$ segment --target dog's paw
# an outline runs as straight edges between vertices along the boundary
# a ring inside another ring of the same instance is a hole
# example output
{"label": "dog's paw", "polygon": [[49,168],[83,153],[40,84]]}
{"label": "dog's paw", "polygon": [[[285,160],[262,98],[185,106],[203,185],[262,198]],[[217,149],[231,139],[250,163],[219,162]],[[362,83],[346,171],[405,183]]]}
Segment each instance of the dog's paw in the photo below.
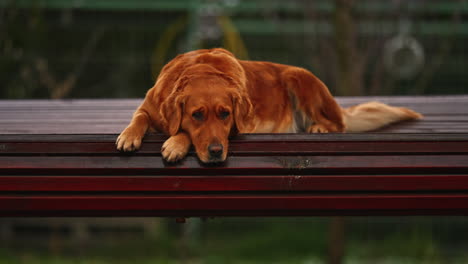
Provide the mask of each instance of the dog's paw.
{"label": "dog's paw", "polygon": [[308,133],[326,133],[330,132],[328,128],[321,124],[313,124],[315,125],[311,125],[308,129]]}
{"label": "dog's paw", "polygon": [[187,145],[187,142],[183,140],[180,140],[177,136],[173,136],[171,137],[165,141],[162,147],[161,152],[164,159],[169,162],[175,162],[180,160],[185,157],[188,151],[190,146],[190,142],[189,141]]}
{"label": "dog's paw", "polygon": [[127,152],[130,151],[134,151],[140,148],[142,139],[142,135],[140,135],[132,130],[129,126],[120,134],[116,141],[116,145],[118,150]]}

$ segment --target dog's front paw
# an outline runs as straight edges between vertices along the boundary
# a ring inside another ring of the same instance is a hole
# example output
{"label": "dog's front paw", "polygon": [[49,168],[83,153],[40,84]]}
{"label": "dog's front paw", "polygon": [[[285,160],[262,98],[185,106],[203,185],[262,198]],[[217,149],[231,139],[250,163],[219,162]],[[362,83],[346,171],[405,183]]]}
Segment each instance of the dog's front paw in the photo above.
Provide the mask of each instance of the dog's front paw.
{"label": "dog's front paw", "polygon": [[119,136],[116,141],[116,145],[118,150],[123,151],[134,151],[140,148],[142,139],[142,135],[141,135],[134,131],[131,127],[127,127]]}
{"label": "dog's front paw", "polygon": [[311,125],[308,129],[308,133],[326,133],[330,132],[328,128],[321,124],[313,124],[315,125]]}
{"label": "dog's front paw", "polygon": [[191,142],[183,139],[177,136],[173,136],[171,137],[165,141],[162,147],[161,152],[164,159],[169,162],[175,162],[180,160],[185,157],[189,149]]}

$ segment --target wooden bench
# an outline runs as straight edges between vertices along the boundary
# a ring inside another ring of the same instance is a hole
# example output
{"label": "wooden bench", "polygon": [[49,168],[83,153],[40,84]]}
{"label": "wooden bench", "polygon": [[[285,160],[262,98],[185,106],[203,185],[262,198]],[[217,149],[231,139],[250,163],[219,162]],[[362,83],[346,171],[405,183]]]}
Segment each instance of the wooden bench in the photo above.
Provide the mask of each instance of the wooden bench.
{"label": "wooden bench", "polygon": [[338,98],[343,106],[373,100],[409,107],[424,114],[424,120],[398,124],[374,133],[360,134],[265,134],[241,135],[231,140],[229,159],[221,166],[206,166],[200,163],[193,153],[178,164],[167,164],[161,159],[160,148],[166,137],[162,135],[149,135],[145,137],[142,149],[134,154],[123,154],[115,150],[114,142],[117,135],[127,124],[135,108],[142,101],[137,99],[113,100],[70,100],[60,101],[38,100],[0,101],[0,216],[174,216],[179,217],[202,216],[297,216],[322,215],[468,215],[468,96],[430,97],[370,97]]}

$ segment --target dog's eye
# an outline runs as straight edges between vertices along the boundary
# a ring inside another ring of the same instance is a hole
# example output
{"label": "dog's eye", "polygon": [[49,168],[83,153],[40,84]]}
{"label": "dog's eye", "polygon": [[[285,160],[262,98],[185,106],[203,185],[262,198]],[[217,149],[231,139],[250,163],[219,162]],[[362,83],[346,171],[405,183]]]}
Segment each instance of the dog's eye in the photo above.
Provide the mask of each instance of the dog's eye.
{"label": "dog's eye", "polygon": [[221,111],[219,115],[222,120],[226,119],[229,115],[230,113],[227,111]]}
{"label": "dog's eye", "polygon": [[192,115],[193,118],[199,121],[202,121],[204,118],[203,113],[199,111],[195,111],[197,112],[193,112]]}

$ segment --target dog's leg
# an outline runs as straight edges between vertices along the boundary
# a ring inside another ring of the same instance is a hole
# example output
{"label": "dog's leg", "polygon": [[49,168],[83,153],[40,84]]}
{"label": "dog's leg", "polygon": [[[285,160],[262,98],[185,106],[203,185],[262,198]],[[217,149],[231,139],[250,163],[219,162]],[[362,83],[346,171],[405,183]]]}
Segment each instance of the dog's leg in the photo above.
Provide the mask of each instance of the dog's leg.
{"label": "dog's leg", "polygon": [[150,118],[148,114],[140,108],[134,113],[134,114],[132,119],[130,123],[123,131],[119,136],[116,141],[117,149],[123,151],[132,151],[136,150],[141,146],[141,142],[144,135],[148,129],[150,122]]}
{"label": "dog's leg", "polygon": [[318,78],[308,71],[304,69],[295,67],[291,67],[284,70],[282,74],[284,84],[290,93],[292,92],[295,97],[296,103],[294,110],[303,112],[313,123],[313,124],[305,128],[307,132],[312,133],[343,132],[345,131],[345,127],[340,106],[336,102],[326,86]]}
{"label": "dog's leg", "polygon": [[191,145],[191,140],[188,134],[184,132],[180,132],[173,136],[172,136],[165,141],[162,147],[161,151],[163,158],[169,162],[175,162],[185,157]]}

